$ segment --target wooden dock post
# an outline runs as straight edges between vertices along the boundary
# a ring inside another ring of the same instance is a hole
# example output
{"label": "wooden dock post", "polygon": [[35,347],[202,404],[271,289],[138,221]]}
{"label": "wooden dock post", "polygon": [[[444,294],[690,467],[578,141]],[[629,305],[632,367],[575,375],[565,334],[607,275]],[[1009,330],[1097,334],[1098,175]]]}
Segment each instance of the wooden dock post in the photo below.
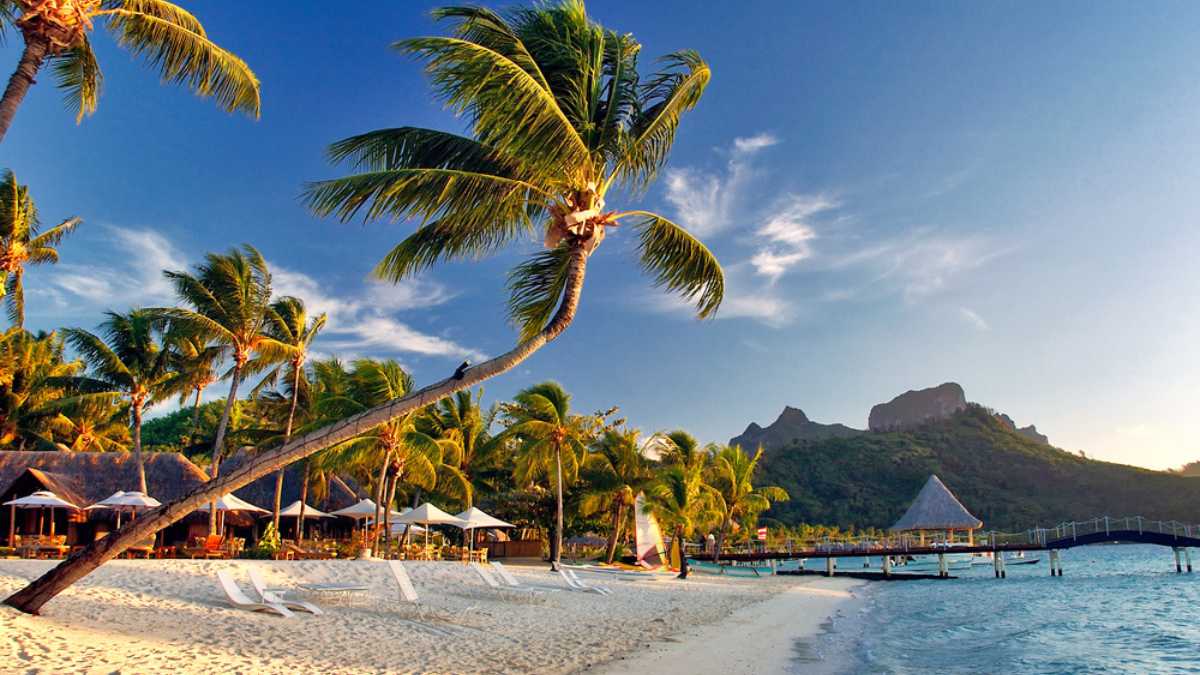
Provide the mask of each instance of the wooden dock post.
{"label": "wooden dock post", "polygon": [[834,575],[835,565],[833,557],[826,557],[826,577],[833,577]]}
{"label": "wooden dock post", "polygon": [[1000,566],[1000,575],[1002,579],[1006,579],[1007,567],[1007,563],[1004,557],[1002,552],[996,552],[999,554]]}
{"label": "wooden dock post", "polygon": [[[891,576],[892,569],[891,556],[885,554],[882,559],[882,569],[885,576]],[[1190,572],[1190,565],[1189,570]]]}
{"label": "wooden dock post", "polygon": [[948,577],[948,567],[946,562],[945,553],[938,553],[938,563],[939,577],[943,578]]}
{"label": "wooden dock post", "polygon": [[1190,548],[1185,547],[1184,552],[1186,564],[1186,570],[1188,573],[1192,573],[1193,569],[1190,551]]}
{"label": "wooden dock post", "polygon": [[1061,577],[1063,574],[1062,570],[1061,553],[1060,549],[1050,549],[1049,553],[1050,567],[1050,572],[1051,576],[1057,576]]}
{"label": "wooden dock post", "polygon": [[1002,554],[998,551],[993,550],[993,557],[994,577],[998,579],[1002,577],[1001,576]]}
{"label": "wooden dock post", "polygon": [[1181,549],[1178,547],[1172,547],[1174,555],[1176,569],[1177,573],[1182,573],[1181,554]]}

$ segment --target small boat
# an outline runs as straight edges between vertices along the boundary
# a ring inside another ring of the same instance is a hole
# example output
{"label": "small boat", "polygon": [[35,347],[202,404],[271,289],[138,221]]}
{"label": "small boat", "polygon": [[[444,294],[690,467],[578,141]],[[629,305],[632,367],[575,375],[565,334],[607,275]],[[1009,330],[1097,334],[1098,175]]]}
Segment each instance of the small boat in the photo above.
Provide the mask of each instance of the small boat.
{"label": "small boat", "polygon": [[730,564],[722,564],[688,559],[688,565],[690,570],[700,573],[729,576],[756,577],[768,577],[774,575],[774,569],[769,566],[761,566]]}

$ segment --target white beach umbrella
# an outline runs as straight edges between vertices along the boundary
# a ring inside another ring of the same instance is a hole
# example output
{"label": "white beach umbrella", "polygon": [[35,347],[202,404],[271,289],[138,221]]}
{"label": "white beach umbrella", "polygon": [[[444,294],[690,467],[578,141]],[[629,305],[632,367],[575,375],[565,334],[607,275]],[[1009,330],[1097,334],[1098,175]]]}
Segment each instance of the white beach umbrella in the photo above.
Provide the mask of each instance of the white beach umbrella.
{"label": "white beach umbrella", "polygon": [[358,502],[350,506],[331,512],[332,516],[340,516],[352,518],[356,520],[364,518],[373,518],[378,508],[377,504],[370,499],[363,499]]}
{"label": "white beach umbrella", "polygon": [[[256,506],[245,501],[230,493],[216,500],[216,509],[218,512],[225,511],[243,511],[261,513],[270,513],[270,511]],[[211,506],[207,503],[197,509],[199,511],[208,511]]]}
{"label": "white beach umbrella", "polygon": [[[54,535],[54,517],[53,509],[58,508],[65,508],[73,510],[80,510],[79,507],[61,498],[49,491],[38,491],[27,496],[5,502],[4,505],[10,506],[10,546],[14,544],[15,530],[15,509],[20,508],[35,508],[44,509],[49,508],[51,513],[50,526],[50,536]],[[40,536],[41,530],[41,514],[39,513],[38,531]]]}
{"label": "white beach umbrella", "polygon": [[465,511],[455,516],[465,522],[461,529],[473,531],[468,535],[469,549],[473,550],[474,535],[473,530],[479,529],[502,528],[511,528],[516,526],[498,519],[475,507],[471,507]]}
{"label": "white beach umbrella", "polygon": [[[430,503],[426,503],[401,515],[397,519],[398,523],[420,524],[428,526],[435,525],[453,525],[461,528],[466,523],[462,519],[447,513]],[[425,533],[426,545],[428,545],[428,529]]]}
{"label": "white beach umbrella", "polygon": [[[279,512],[281,517],[300,517],[301,502],[297,500]],[[329,518],[334,516],[316,509],[311,506],[306,504],[304,507],[304,518]]]}
{"label": "white beach umbrella", "polygon": [[117,526],[119,529],[121,522],[121,514],[127,510],[136,515],[136,509],[155,508],[162,505],[159,501],[139,491],[118,491],[109,497],[86,508],[85,510],[104,509],[111,509],[117,511]]}

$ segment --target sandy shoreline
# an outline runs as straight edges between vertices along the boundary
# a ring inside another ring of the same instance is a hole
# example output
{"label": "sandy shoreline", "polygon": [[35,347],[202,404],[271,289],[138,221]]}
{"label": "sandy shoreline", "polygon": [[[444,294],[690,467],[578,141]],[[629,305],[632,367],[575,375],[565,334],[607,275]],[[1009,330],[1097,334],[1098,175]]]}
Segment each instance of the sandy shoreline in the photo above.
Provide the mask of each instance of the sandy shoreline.
{"label": "sandy shoreline", "polygon": [[[397,589],[382,563],[351,561],[304,562],[137,560],[111,562],[46,606],[41,617],[33,617],[0,607],[0,673],[133,673],[165,671],[195,673],[402,672],[615,673],[658,663],[695,672],[777,672],[779,653],[786,663],[788,650],[762,648],[819,633],[821,623],[850,598],[850,580],[800,579],[731,580],[699,576],[686,582],[602,580],[616,592],[610,597],[559,590],[530,598],[492,592],[462,566],[454,563],[407,563],[424,606],[418,609],[399,601]],[[271,586],[292,587],[301,582],[362,582],[371,589],[351,605],[320,599],[328,611],[322,616],[285,619],[228,608],[214,580],[217,569],[232,569],[247,590],[245,567],[259,566]],[[0,561],[0,594],[7,595],[48,568],[49,562],[5,560]],[[541,566],[513,569],[525,583],[559,585]],[[718,653],[732,663],[758,657],[758,669],[711,668]],[[452,633],[449,638],[429,630],[422,621]],[[681,655],[670,650],[688,644]]]}

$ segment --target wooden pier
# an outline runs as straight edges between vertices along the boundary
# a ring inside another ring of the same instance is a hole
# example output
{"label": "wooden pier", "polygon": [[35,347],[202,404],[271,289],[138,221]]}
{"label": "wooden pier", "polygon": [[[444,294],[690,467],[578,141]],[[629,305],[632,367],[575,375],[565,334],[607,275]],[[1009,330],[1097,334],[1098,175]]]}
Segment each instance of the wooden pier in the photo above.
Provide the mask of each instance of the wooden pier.
{"label": "wooden pier", "polygon": [[[810,572],[825,575],[873,574],[882,577],[901,576],[892,571],[892,560],[909,556],[927,555],[939,557],[938,575],[919,575],[920,578],[949,578],[946,554],[977,553],[992,554],[995,577],[1006,578],[1005,553],[1046,551],[1049,555],[1051,575],[1061,577],[1063,573],[1061,551],[1082,546],[1107,543],[1140,543],[1172,548],[1176,572],[1193,572],[1190,548],[1200,548],[1200,525],[1190,525],[1173,521],[1152,521],[1139,517],[1112,518],[1102,517],[1086,521],[1063,523],[1052,528],[1036,528],[1018,533],[989,532],[980,534],[973,543],[936,540],[905,534],[885,538],[825,539],[779,550],[722,553],[721,560],[733,562],[760,562],[802,559],[826,559],[826,570]],[[834,572],[833,559],[847,557],[880,557],[884,560],[882,572]],[[711,561],[716,557],[710,553],[689,554],[696,560]]]}

